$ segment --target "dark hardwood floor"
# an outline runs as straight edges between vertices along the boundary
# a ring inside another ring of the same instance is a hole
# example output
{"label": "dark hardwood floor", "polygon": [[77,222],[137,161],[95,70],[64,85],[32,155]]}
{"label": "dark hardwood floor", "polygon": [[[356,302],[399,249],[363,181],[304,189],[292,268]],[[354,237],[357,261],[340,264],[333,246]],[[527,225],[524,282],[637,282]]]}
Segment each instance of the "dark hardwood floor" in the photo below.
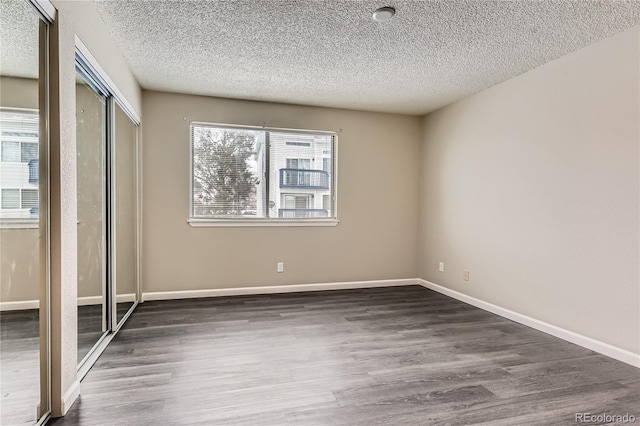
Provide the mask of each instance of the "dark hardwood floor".
{"label": "dark hardwood floor", "polygon": [[[34,425],[36,418],[36,408],[40,398],[39,377],[39,350],[40,346],[39,337],[39,311],[34,309],[15,311],[0,311],[0,425]],[[79,361],[86,355],[102,335],[102,306],[78,306],[78,357]],[[119,318],[127,311],[131,304],[125,303],[117,305]]]}
{"label": "dark hardwood floor", "polygon": [[81,395],[65,418],[50,422],[54,425],[402,425],[504,424],[508,425],[575,424],[575,412],[630,414],[640,419],[640,370],[418,286],[154,302],[146,302],[139,307],[83,381]]}
{"label": "dark hardwood floor", "polygon": [[63,419],[52,420],[51,425],[358,425],[447,425],[484,423],[494,425],[575,424],[575,412],[630,414],[640,420],[640,370],[418,286],[150,302],[142,303],[81,384],[81,396]]}

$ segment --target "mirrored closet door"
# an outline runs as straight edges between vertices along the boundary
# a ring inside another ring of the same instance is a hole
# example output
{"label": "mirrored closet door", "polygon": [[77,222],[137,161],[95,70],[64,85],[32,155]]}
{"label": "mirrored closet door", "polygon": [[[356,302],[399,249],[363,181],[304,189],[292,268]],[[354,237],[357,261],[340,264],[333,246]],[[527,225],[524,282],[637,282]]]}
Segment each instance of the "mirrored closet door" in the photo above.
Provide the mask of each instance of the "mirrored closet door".
{"label": "mirrored closet door", "polygon": [[78,282],[77,286],[78,316],[78,363],[82,362],[92,349],[105,335],[108,330],[107,277],[107,234],[106,166],[107,128],[107,97],[82,70],[78,69],[76,77],[76,139],[77,161],[77,270]]}
{"label": "mirrored closet door", "polygon": [[138,301],[139,266],[138,209],[138,125],[125,111],[100,75],[78,54],[76,68],[76,115],[78,250],[78,357],[80,377],[86,374],[99,355],[133,311]]}
{"label": "mirrored closet door", "polygon": [[0,423],[6,425],[45,423],[50,413],[49,362],[49,284],[48,261],[49,256],[48,207],[48,156],[49,150],[47,128],[48,112],[47,55],[49,20],[27,0],[4,1],[0,7],[0,123]]}
{"label": "mirrored closet door", "polygon": [[115,284],[114,328],[120,325],[137,301],[138,273],[138,222],[137,137],[138,127],[116,102],[115,106],[113,151],[112,196],[114,203],[113,229],[115,229],[113,249],[113,263]]}

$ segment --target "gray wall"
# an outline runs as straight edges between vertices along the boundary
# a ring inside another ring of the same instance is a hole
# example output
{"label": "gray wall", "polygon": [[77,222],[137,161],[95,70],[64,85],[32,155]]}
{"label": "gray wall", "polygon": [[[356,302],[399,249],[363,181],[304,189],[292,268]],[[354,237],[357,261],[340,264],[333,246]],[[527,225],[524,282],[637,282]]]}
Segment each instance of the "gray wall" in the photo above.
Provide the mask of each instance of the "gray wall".
{"label": "gray wall", "polygon": [[[143,275],[143,292],[150,292],[369,280],[415,278],[417,274],[418,150],[420,119],[416,117],[212,98],[145,91],[143,95],[142,157],[143,161]],[[336,227],[191,228],[187,223],[189,216],[189,125],[191,121],[339,131],[338,209],[340,224]],[[285,273],[276,273],[277,261],[285,261]]]}
{"label": "gray wall", "polygon": [[39,254],[39,230],[37,227],[28,229],[24,228],[16,229],[0,229],[0,258],[1,262],[0,269],[0,302],[31,301],[36,301],[40,300],[39,283],[39,273],[40,269]]}
{"label": "gray wall", "polygon": [[[630,351],[640,354],[639,203],[639,31],[637,27],[547,64],[424,117],[421,152],[420,277],[477,298]],[[470,271],[470,282],[462,281],[464,268]],[[438,261],[445,262],[445,273],[438,272]]]}
{"label": "gray wall", "polygon": [[0,106],[10,108],[24,108],[38,110],[39,106],[38,101],[38,81],[33,79],[9,77],[5,76],[0,76]]}

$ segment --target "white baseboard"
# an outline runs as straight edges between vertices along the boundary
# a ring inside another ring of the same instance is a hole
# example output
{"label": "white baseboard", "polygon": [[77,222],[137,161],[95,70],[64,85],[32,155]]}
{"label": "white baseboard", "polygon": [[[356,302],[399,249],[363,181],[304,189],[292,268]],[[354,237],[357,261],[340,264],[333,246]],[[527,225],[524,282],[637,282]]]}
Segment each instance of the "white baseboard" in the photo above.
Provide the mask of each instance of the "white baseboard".
{"label": "white baseboard", "polygon": [[[103,303],[103,296],[86,296],[84,297],[78,297],[77,302],[78,300],[78,306],[98,305]],[[116,295],[116,303],[135,302],[135,294],[131,293],[132,294],[120,294]]]}
{"label": "white baseboard", "polygon": [[39,309],[39,300],[27,300],[25,301],[18,301],[4,302],[0,302],[0,311],[28,310],[29,309]]}
{"label": "white baseboard", "polygon": [[[22,301],[0,302],[0,311],[13,311],[18,310],[39,309],[39,300],[25,300],[27,301]],[[102,296],[87,296],[78,298],[78,306],[95,305],[102,304],[103,300]],[[135,294],[131,293],[132,294],[120,294],[116,296],[117,303],[135,302]]]}
{"label": "white baseboard", "polygon": [[101,296],[84,296],[82,297],[78,297],[77,300],[77,305],[80,306],[96,305],[103,304],[104,298]]}
{"label": "white baseboard", "polygon": [[396,286],[414,285],[419,284],[418,279],[401,279],[347,282],[309,284],[268,286],[252,287],[224,288],[215,289],[155,292],[147,292],[142,294],[142,301],[196,298],[244,295],[272,294],[277,293],[306,292],[314,291],[335,290]]}
{"label": "white baseboard", "polygon": [[418,279],[419,284],[437,292],[514,321],[594,351],[634,366],[640,368],[640,355],[632,352],[606,343],[559,327],[513,311],[476,298],[422,279]]}
{"label": "white baseboard", "polygon": [[136,298],[136,296],[133,292],[129,294],[120,294],[116,295],[116,303],[120,303],[135,302]]}
{"label": "white baseboard", "polygon": [[80,381],[76,380],[67,391],[64,395],[61,402],[61,415],[63,416],[66,414],[80,394]]}

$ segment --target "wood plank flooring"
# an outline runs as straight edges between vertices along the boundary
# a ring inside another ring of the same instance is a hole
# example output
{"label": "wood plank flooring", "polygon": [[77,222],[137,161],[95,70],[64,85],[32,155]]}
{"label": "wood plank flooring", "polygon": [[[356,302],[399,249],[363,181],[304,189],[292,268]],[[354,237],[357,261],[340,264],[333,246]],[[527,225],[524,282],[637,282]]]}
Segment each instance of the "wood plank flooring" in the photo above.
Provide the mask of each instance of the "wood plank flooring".
{"label": "wood plank flooring", "polygon": [[49,422],[53,425],[310,425],[454,425],[471,424],[512,425],[575,424],[575,413],[633,414],[640,423],[640,370],[418,286],[403,287],[151,302],[142,303],[81,384],[81,396],[65,417]]}
{"label": "wood plank flooring", "polygon": [[0,425],[11,425],[34,424],[36,419],[36,409],[39,399],[39,310],[7,311],[0,312]]}
{"label": "wood plank flooring", "polygon": [[[15,311],[0,311],[0,425],[34,425],[36,418],[36,407],[40,400],[39,375],[39,350],[40,346],[39,337],[39,311],[35,309]],[[102,335],[102,306],[88,305],[78,307],[78,362],[86,355]],[[117,303],[119,318],[125,313],[131,304],[127,303]]]}

